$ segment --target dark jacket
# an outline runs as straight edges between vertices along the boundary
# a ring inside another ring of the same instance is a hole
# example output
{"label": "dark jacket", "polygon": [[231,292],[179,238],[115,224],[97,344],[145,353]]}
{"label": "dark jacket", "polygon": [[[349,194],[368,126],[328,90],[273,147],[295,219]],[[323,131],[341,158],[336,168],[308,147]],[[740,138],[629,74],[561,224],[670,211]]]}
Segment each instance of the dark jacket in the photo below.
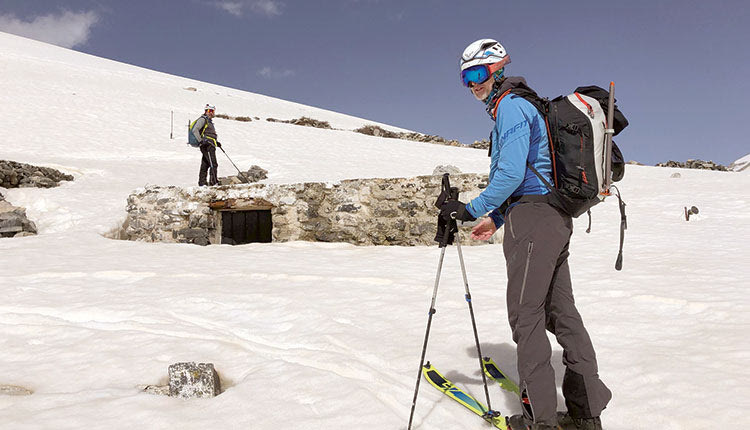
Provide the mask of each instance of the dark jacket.
{"label": "dark jacket", "polygon": [[215,129],[211,118],[204,114],[196,121],[193,127],[192,132],[195,136],[198,141],[202,142],[205,140],[217,147],[217,134]]}

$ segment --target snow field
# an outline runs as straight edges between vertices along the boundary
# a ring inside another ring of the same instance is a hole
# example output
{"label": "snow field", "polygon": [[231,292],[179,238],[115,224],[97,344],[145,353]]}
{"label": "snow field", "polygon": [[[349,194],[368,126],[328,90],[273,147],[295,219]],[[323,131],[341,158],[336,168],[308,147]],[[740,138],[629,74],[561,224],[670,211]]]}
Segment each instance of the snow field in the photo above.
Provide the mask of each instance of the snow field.
{"label": "snow field", "polygon": [[[452,164],[467,172],[487,172],[489,160],[482,151],[370,137],[348,131],[371,122],[258,95],[137,68],[0,33],[0,93],[13,102],[0,104],[0,116],[12,119],[17,140],[1,144],[0,158],[59,168],[77,179],[54,189],[2,189],[7,200],[24,207],[40,229],[39,236],[0,240],[0,382],[34,389],[33,396],[0,396],[0,427],[9,429],[246,428],[263,429],[406,428],[439,254],[438,247],[356,247],[351,245],[300,242],[206,247],[114,241],[101,236],[122,223],[128,193],[147,184],[193,186],[197,179],[199,153],[183,144],[185,124],[209,101],[228,114],[261,117],[250,123],[216,119],[219,138],[234,162],[244,170],[254,163],[269,170],[269,182],[336,181],[347,178],[428,175],[437,164]],[[587,217],[577,218],[571,248],[571,268],[577,302],[597,350],[601,376],[615,394],[603,417],[607,430],[741,428],[750,423],[744,411],[750,409],[749,299],[750,174],[629,166],[620,187],[628,212],[623,271],[615,271],[620,216],[614,197],[594,208],[592,232],[586,235]],[[446,251],[427,357],[450,380],[485,401],[455,247]],[[505,268],[501,245],[463,248],[483,352],[516,377],[515,351],[505,312]],[[180,361],[214,362],[226,390],[215,399],[187,401],[144,394],[135,385],[165,383],[168,365]],[[415,429],[480,428],[483,422],[423,382],[416,410]],[[345,130],[324,130],[263,121],[267,116],[286,120],[306,115]],[[492,406],[510,415],[521,411],[516,399],[492,386]],[[559,383],[562,377],[561,349],[553,343],[553,359]],[[232,174],[233,166],[219,153],[220,175]],[[694,205],[701,210],[686,223],[682,208]],[[175,140],[169,140],[169,112],[175,110]]]}

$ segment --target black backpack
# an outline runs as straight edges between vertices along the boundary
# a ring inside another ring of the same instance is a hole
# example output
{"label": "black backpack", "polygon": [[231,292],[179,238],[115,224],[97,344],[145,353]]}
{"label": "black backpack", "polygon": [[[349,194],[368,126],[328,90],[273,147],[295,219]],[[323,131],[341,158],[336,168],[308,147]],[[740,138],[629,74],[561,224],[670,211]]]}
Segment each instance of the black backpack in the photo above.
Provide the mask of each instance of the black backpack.
{"label": "black backpack", "polygon": [[[528,168],[534,172],[550,191],[551,203],[570,216],[577,217],[584,213],[589,213],[589,233],[591,224],[590,208],[602,201],[611,194],[611,189],[616,189],[621,215],[620,249],[616,265],[617,270],[621,270],[622,260],[622,245],[626,227],[625,204],[621,198],[618,189],[610,183],[623,179],[625,163],[621,152],[615,143],[611,141],[611,156],[608,164],[607,159],[606,136],[609,92],[597,86],[578,87],[572,94],[550,100],[540,97],[530,88],[523,83],[518,83],[499,98],[497,102],[509,94],[522,97],[536,107],[545,119],[549,140],[554,184],[549,183],[534,167],[527,163]],[[616,136],[628,125],[628,121],[613,102],[612,125],[612,135]]]}

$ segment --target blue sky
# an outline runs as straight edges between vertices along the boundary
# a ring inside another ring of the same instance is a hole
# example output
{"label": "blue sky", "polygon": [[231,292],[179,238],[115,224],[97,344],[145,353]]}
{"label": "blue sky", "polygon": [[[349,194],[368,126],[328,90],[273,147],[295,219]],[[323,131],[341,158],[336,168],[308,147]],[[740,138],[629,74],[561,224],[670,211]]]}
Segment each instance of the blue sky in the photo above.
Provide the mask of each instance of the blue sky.
{"label": "blue sky", "polygon": [[[550,97],[570,93],[576,86],[595,84],[605,87],[615,80],[618,105],[632,123],[616,140],[626,158],[649,164],[674,159],[703,158],[726,164],[750,152],[750,134],[742,126],[748,122],[750,91],[749,11],[745,1],[639,0],[616,2],[588,0],[560,2],[545,1],[403,0],[240,0],[122,1],[90,0],[0,0],[0,31],[19,34],[118,61],[336,111],[469,143],[488,136],[492,123],[482,107],[458,81],[458,58],[464,47],[476,39],[487,37],[501,40],[512,58],[506,74],[523,76],[539,94]],[[252,116],[253,112],[227,112],[231,114]]]}

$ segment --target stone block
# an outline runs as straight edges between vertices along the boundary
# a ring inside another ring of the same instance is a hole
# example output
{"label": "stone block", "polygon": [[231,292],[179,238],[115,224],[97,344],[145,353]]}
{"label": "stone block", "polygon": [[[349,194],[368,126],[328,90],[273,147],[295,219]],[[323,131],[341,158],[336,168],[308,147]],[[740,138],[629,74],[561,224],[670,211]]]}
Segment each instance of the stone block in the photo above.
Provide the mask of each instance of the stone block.
{"label": "stone block", "polygon": [[361,207],[353,204],[343,204],[337,208],[337,211],[341,212],[345,212],[356,213],[360,208]]}
{"label": "stone block", "polygon": [[201,237],[205,237],[207,233],[206,230],[198,228],[188,228],[180,230],[172,232],[176,240],[179,236],[186,239],[193,239]]}
{"label": "stone block", "polygon": [[0,226],[0,233],[12,233],[14,234],[18,232],[20,232],[24,229],[20,226],[10,226],[4,227]]}
{"label": "stone block", "polygon": [[170,396],[183,398],[187,399],[192,398],[207,398],[214,397],[221,393],[220,379],[212,363],[183,362],[170,365],[168,369],[169,383],[169,392]]}

